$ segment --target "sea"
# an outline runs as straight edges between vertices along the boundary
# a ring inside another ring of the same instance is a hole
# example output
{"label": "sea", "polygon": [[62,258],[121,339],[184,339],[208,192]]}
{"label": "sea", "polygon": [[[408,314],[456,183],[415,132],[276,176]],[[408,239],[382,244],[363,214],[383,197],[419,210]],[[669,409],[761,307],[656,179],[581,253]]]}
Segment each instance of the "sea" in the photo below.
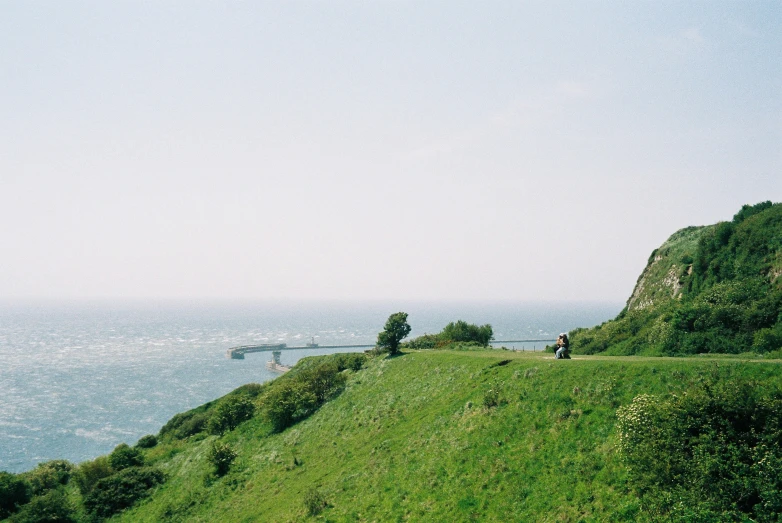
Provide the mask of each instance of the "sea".
{"label": "sea", "polygon": [[[78,463],[108,453],[120,443],[134,444],[145,434],[155,434],[174,415],[220,397],[246,383],[263,383],[279,375],[265,368],[270,352],[248,353],[243,361],[225,357],[230,346],[282,342],[292,348],[313,342],[321,346],[373,345],[390,313],[407,312],[412,336],[439,332],[449,322],[459,320],[492,325],[497,346],[540,352],[547,343],[539,341],[502,343],[515,340],[553,340],[558,334],[579,327],[591,327],[615,316],[624,305],[619,303],[364,302],[205,302],[82,301],[0,303],[0,470],[16,473],[32,469],[39,463],[59,458]],[[364,348],[316,349],[282,351],[282,364],[290,365],[307,356],[362,350]]]}

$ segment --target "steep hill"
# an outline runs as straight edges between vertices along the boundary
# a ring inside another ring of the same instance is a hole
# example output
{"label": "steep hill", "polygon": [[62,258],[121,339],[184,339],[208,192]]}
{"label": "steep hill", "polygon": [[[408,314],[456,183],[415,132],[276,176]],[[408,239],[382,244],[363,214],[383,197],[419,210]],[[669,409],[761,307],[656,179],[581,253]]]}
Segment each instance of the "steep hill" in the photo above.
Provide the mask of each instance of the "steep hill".
{"label": "steep hill", "polygon": [[[421,351],[390,358],[380,355],[340,371],[336,389],[323,386],[321,369],[334,365],[334,357],[309,358],[287,375],[262,386],[251,384],[207,405],[175,417],[156,437],[144,437],[136,447],[120,446],[110,455],[77,466],[68,485],[47,472],[66,468],[49,465],[23,475],[38,492],[11,520],[17,522],[41,521],[33,516],[60,510],[61,521],[191,522],[398,521],[746,521],[773,521],[782,511],[782,430],[782,362],[770,360],[579,357],[570,361],[555,360],[549,355],[485,349],[473,351]],[[295,403],[306,411],[275,428],[277,406]],[[330,390],[319,409],[307,399],[309,391]],[[302,375],[308,376],[310,387],[303,387]],[[240,404],[255,406],[242,414]]]}
{"label": "steep hill", "polygon": [[731,221],[703,227],[691,227],[678,231],[652,253],[623,311],[615,319],[593,328],[576,330],[570,334],[573,352],[585,354],[607,353],[616,354],[674,355],[704,353],[740,353],[745,352],[768,353],[782,349],[782,211],[782,205],[765,202],[753,206],[745,205]]}

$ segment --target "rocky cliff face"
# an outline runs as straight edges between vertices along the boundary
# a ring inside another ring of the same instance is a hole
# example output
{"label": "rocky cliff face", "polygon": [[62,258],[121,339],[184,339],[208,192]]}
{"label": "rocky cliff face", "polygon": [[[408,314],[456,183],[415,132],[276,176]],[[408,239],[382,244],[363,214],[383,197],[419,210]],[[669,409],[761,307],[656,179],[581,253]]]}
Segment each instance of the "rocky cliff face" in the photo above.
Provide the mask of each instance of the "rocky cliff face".
{"label": "rocky cliff face", "polygon": [[571,333],[571,347],[575,352],[594,353],[667,355],[715,352],[724,353],[752,352],[765,353],[782,353],[782,204],[765,202],[752,206],[746,205],[729,221],[701,227],[688,227],[677,232],[651,254],[646,267],[639,278],[625,308],[617,318],[590,329],[578,329]]}
{"label": "rocky cliff face", "polygon": [[675,299],[680,299],[686,283],[693,271],[692,266],[697,249],[699,240],[705,231],[713,227],[689,227],[681,230],[672,235],[666,242],[653,252],[646,267],[639,278],[633,291],[627,303],[628,310],[642,310]]}

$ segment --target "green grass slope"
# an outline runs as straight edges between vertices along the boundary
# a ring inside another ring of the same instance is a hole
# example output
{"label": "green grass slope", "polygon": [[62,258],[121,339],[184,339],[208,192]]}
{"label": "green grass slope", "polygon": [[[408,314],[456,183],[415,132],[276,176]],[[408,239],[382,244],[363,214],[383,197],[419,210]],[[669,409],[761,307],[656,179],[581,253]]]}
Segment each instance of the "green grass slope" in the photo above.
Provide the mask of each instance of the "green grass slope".
{"label": "green grass slope", "polygon": [[642,393],[664,398],[691,390],[706,380],[747,381],[767,391],[779,391],[782,381],[779,362],[726,360],[589,358],[559,361],[537,354],[490,350],[470,352],[415,352],[393,358],[373,358],[362,371],[350,372],[344,391],[309,418],[279,433],[272,433],[268,424],[257,416],[218,438],[236,451],[238,457],[225,477],[215,477],[206,455],[216,436],[164,442],[146,452],[149,462],[165,472],[167,479],[149,498],[114,519],[126,522],[337,521],[654,521],[654,515],[639,497],[642,493],[632,484],[630,470],[617,451],[617,409]]}
{"label": "green grass slope", "polygon": [[744,206],[731,221],[704,227],[690,227],[677,232],[652,254],[624,310],[615,319],[593,328],[576,330],[570,333],[571,348],[575,353],[625,355],[677,355],[707,353],[736,353],[753,352],[778,357],[782,346],[782,223],[782,204],[764,202],[753,206]]}

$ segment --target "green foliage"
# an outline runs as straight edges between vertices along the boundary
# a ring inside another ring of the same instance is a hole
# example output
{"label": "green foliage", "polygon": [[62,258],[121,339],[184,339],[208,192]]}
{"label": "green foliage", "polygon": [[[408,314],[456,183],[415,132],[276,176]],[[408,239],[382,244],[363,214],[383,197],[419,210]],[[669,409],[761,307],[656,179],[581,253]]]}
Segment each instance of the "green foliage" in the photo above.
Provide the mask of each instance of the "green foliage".
{"label": "green foliage", "polygon": [[147,496],[152,488],[164,482],[165,478],[164,474],[157,469],[132,467],[121,471],[98,481],[84,499],[84,505],[87,511],[95,516],[105,518],[113,515],[132,506],[139,500]]}
{"label": "green foliage", "polygon": [[221,477],[228,473],[232,464],[237,457],[237,453],[228,445],[215,440],[210,447],[207,456],[208,461],[213,465],[215,474]]}
{"label": "green foliage", "polygon": [[204,405],[186,412],[177,414],[162,427],[159,433],[159,438],[164,438],[168,437],[176,439],[184,439],[200,433],[206,430],[210,415],[208,409],[212,407],[213,403],[208,403]]}
{"label": "green foliage", "polygon": [[65,460],[54,460],[43,463],[40,463],[36,468],[24,475],[29,483],[33,495],[37,496],[49,490],[57,488],[68,483],[71,477],[74,467],[71,463]]}
{"label": "green foliage", "polygon": [[116,447],[109,456],[109,465],[113,471],[120,471],[132,467],[139,467],[144,465],[144,457],[141,451],[137,448],[130,447],[125,443],[121,443]]}
{"label": "green foliage", "polygon": [[21,510],[10,518],[10,523],[73,523],[77,521],[75,510],[68,498],[63,489],[54,489],[35,497],[27,504],[22,507]]}
{"label": "green foliage", "polygon": [[298,420],[308,417],[317,407],[317,397],[303,381],[288,381],[271,388],[262,399],[262,406],[265,418],[270,422],[274,431],[279,432],[292,425]]}
{"label": "green foliage", "polygon": [[449,323],[443,330],[441,334],[442,338],[455,342],[474,342],[484,346],[488,346],[489,342],[493,337],[493,331],[491,325],[487,324],[482,326],[471,324],[461,320]]}
{"label": "green foliage", "polygon": [[156,446],[158,442],[158,438],[154,435],[150,434],[144,436],[140,438],[136,444],[136,447],[146,449],[152,448]]}
{"label": "green foliage", "polygon": [[439,334],[426,334],[413,339],[403,344],[403,347],[416,350],[429,349],[440,349],[444,348],[453,349],[457,348],[463,350],[478,347],[488,347],[489,343],[493,338],[493,330],[490,324],[479,326],[474,324],[470,324],[462,320],[455,322],[450,322]]}
{"label": "green foliage", "polygon": [[444,339],[438,334],[425,334],[404,343],[402,347],[415,350],[435,349],[443,348],[449,344],[449,341]]}
{"label": "green foliage", "polygon": [[0,471],[0,519],[7,517],[18,509],[18,507],[26,503],[30,500],[30,486],[18,475],[10,473],[4,471]]}
{"label": "green foliage", "polygon": [[82,495],[85,496],[89,493],[98,481],[111,475],[114,473],[110,464],[108,456],[100,456],[94,460],[81,463],[78,467],[73,477]]}
{"label": "green foliage", "polygon": [[367,361],[367,355],[360,353],[340,353],[332,356],[333,360],[337,366],[337,367],[340,372],[347,369],[355,372],[360,370]]}
{"label": "green foliage", "polygon": [[[661,398],[644,394],[636,397],[631,404],[618,410],[619,452],[629,468],[631,482],[651,511],[670,516],[675,520],[688,520],[696,514],[713,515],[720,521],[731,520],[776,521],[782,510],[782,414],[782,394],[761,389],[749,381],[735,379],[724,374],[711,377],[685,393]],[[683,506],[687,506],[687,512],[680,512]]]}
{"label": "green foliage", "polygon": [[303,499],[303,503],[308,515],[311,516],[316,516],[322,512],[328,505],[328,504],[324,496],[315,488],[311,488],[306,491]]}
{"label": "green foliage", "polygon": [[782,348],[782,288],[779,277],[782,273],[782,205],[764,202],[755,206],[744,206],[731,222],[724,222],[709,227],[680,231],[653,254],[625,310],[616,319],[591,329],[578,329],[571,333],[571,347],[574,352],[584,354],[605,353],[615,355],[639,354],[650,355],[675,355],[709,353],[771,352]]}
{"label": "green foliage", "polygon": [[209,433],[214,434],[221,435],[228,431],[234,430],[239,424],[249,419],[254,415],[255,407],[250,398],[244,395],[229,395],[221,400],[211,414],[207,425]]}
{"label": "green foliage", "polygon": [[307,358],[284,376],[272,382],[266,391],[259,399],[262,415],[272,426],[272,431],[279,432],[314,413],[318,408],[341,392],[344,388],[347,378],[343,371],[360,369],[366,360],[365,354],[343,354],[322,358]]}
{"label": "green foliage", "polygon": [[382,351],[386,351],[393,355],[399,351],[399,347],[401,340],[405,338],[410,332],[411,328],[407,321],[408,314],[403,312],[400,312],[390,315],[384,327],[384,330],[378,334],[377,343],[377,347]]}

